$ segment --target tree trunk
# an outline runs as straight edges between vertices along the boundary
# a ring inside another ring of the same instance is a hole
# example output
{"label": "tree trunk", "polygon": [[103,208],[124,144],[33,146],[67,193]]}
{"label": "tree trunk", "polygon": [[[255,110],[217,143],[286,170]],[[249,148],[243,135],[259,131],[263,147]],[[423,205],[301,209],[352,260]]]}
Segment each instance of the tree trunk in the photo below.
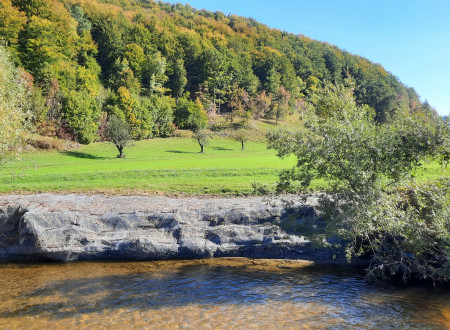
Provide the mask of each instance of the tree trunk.
{"label": "tree trunk", "polygon": [[202,144],[200,144],[201,149],[201,153],[204,153],[204,145]]}
{"label": "tree trunk", "polygon": [[242,150],[246,149],[245,148],[244,145],[244,141],[241,141],[242,147],[241,151]]}
{"label": "tree trunk", "polygon": [[123,148],[125,147],[121,146],[118,146],[116,145],[117,148],[119,152],[119,156],[118,154],[117,158],[125,158],[125,156],[123,152]]}

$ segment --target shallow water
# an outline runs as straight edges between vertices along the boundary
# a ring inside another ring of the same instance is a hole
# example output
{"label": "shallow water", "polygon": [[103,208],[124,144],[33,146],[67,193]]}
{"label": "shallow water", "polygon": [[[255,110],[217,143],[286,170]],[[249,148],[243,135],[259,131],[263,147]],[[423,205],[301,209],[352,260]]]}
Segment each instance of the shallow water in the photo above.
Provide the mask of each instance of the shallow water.
{"label": "shallow water", "polygon": [[376,328],[450,328],[450,290],[421,287],[408,288],[383,284],[368,284],[361,273],[355,269],[330,266],[315,266],[308,263],[280,261],[253,261],[246,259],[223,259],[218,260],[147,262],[86,262],[62,264],[0,264],[0,328],[55,328],[84,327],[97,328],[142,328],[146,327],[173,328],[345,328],[353,327]]}

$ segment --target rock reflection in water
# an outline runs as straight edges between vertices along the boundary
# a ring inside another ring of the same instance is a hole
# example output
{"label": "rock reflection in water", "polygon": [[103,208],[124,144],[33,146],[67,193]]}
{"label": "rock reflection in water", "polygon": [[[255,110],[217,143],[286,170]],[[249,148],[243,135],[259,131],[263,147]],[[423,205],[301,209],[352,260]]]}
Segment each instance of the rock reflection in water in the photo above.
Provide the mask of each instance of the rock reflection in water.
{"label": "rock reflection in water", "polygon": [[64,264],[10,264],[0,265],[0,285],[2,296],[0,303],[0,327],[45,327],[49,324],[58,327],[143,327],[151,325],[161,327],[225,328],[236,327],[254,328],[269,327],[394,327],[424,327],[444,328],[450,326],[450,292],[442,289],[408,288],[367,284],[361,274],[352,269],[328,266],[313,266],[308,263],[281,261],[253,261],[246,259],[218,259],[191,261],[93,263],[89,262]]}

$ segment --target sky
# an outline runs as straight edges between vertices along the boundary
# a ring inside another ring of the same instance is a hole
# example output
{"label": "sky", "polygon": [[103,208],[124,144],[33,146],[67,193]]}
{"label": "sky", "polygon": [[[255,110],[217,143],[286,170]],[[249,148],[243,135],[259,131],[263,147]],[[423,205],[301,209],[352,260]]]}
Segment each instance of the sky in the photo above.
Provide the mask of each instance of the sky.
{"label": "sky", "polygon": [[442,115],[450,115],[450,0],[277,0],[191,0],[178,2],[188,3],[193,7],[253,18],[270,27],[296,34],[302,34],[314,39],[327,42],[347,51],[364,57],[376,63],[380,63],[385,69],[395,75],[408,87],[413,87],[420,96],[422,101],[426,100]]}

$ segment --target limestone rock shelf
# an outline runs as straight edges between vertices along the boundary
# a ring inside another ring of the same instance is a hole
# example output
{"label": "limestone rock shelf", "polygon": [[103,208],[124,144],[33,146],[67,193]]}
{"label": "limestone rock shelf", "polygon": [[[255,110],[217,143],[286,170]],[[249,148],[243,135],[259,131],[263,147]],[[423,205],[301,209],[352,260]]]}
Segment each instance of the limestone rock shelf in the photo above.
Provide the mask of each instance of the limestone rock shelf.
{"label": "limestone rock shelf", "polygon": [[312,197],[304,203],[295,198],[281,199],[271,199],[259,197],[224,199],[149,197],[135,196],[73,195],[40,194],[36,195],[16,195],[0,196],[0,260],[50,260],[61,261],[105,259],[150,260],[222,257],[275,258],[318,260],[330,259],[329,251],[312,249],[308,241],[301,236],[284,231],[286,221],[298,223],[317,218],[313,206],[316,200]]}

